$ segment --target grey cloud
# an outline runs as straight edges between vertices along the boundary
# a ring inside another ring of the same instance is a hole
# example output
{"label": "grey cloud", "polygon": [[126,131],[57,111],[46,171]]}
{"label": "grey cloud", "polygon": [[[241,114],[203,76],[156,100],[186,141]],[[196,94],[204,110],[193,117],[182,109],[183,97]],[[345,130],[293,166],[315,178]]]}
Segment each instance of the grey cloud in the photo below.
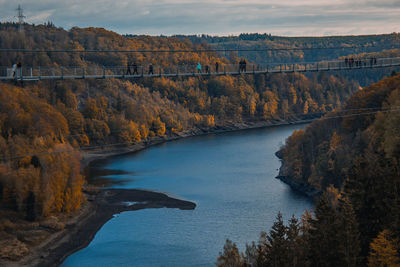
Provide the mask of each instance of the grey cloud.
{"label": "grey cloud", "polygon": [[[31,1],[27,0],[21,0],[28,22],[35,23],[42,23],[48,20],[52,21],[58,26],[69,28],[73,26],[85,27],[90,26],[102,27],[122,33],[145,34],[191,34],[196,33],[227,34],[245,32],[266,32],[275,34],[298,35],[355,34],[362,34],[399,31],[398,15],[400,14],[400,0],[383,0],[379,1],[365,0],[340,0],[336,1],[320,0],[300,0],[296,1],[282,0],[206,0],[202,1],[186,0],[117,0],[113,1],[105,0],[66,0],[62,1],[40,0]],[[14,20],[16,4],[9,1],[0,0],[0,21]]]}

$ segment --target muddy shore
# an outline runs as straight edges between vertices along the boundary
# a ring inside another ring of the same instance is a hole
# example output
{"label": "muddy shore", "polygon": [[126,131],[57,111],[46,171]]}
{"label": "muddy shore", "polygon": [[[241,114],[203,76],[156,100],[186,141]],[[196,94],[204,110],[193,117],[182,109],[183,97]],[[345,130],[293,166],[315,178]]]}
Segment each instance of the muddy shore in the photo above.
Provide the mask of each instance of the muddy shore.
{"label": "muddy shore", "polygon": [[7,266],[37,266],[43,267],[47,266],[51,267],[60,265],[67,257],[76,251],[87,246],[101,227],[116,214],[127,211],[133,211],[142,209],[157,208],[177,208],[183,210],[192,210],[196,207],[195,203],[170,197],[165,194],[143,190],[129,189],[106,189],[95,195],[90,195],[87,201],[79,214],[69,222],[66,223],[65,229],[55,234],[50,241],[43,244],[39,247],[32,249],[31,253],[19,262],[7,263]]}

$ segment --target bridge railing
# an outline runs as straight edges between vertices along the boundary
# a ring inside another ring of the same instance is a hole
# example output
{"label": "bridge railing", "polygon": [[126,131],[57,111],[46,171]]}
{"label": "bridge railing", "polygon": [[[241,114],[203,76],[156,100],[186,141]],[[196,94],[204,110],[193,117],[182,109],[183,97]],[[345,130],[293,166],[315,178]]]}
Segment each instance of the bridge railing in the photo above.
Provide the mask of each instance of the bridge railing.
{"label": "bridge railing", "polygon": [[150,65],[136,66],[136,72],[132,65],[128,70],[128,66],[102,67],[97,66],[81,67],[30,67],[24,66],[14,71],[12,67],[0,67],[0,79],[50,79],[55,78],[59,79],[68,78],[74,78],[76,79],[89,77],[93,78],[128,77],[135,77],[172,76],[205,75],[209,74],[228,75],[235,75],[243,72],[248,73],[268,73],[291,72],[321,71],[369,68],[392,66],[400,66],[400,57],[394,58],[367,58],[314,62],[254,64],[247,63],[244,69],[240,70],[240,65],[236,64],[220,64],[217,71],[215,65],[202,65],[200,72],[196,65],[158,66],[153,66],[153,71],[150,73]]}

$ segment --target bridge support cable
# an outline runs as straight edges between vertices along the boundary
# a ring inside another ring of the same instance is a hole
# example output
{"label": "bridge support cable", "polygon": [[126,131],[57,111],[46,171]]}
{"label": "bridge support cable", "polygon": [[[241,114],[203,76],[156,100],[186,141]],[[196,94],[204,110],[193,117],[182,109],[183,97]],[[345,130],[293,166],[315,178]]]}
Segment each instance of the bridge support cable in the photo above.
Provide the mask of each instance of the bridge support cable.
{"label": "bridge support cable", "polygon": [[153,66],[154,70],[158,69],[158,72],[144,72],[149,66],[140,66],[141,70],[133,74],[127,73],[126,68],[121,66],[109,67],[90,66],[86,67],[70,67],[66,66],[54,67],[35,66],[23,67],[14,72],[11,67],[0,67],[0,80],[14,80],[27,81],[50,80],[83,79],[130,78],[128,79],[141,78],[170,77],[188,77],[213,76],[228,75],[232,76],[239,75],[248,75],[278,73],[309,72],[332,71],[349,71],[353,70],[379,68],[396,67],[400,66],[400,57],[392,57],[394,58],[358,59],[356,63],[349,63],[341,60],[331,61],[307,62],[285,63],[272,63],[261,66],[254,64],[247,64],[246,71],[238,71],[240,65],[234,64],[222,64],[223,72],[219,72],[205,71],[197,72],[195,65],[182,65],[166,67],[158,66]]}

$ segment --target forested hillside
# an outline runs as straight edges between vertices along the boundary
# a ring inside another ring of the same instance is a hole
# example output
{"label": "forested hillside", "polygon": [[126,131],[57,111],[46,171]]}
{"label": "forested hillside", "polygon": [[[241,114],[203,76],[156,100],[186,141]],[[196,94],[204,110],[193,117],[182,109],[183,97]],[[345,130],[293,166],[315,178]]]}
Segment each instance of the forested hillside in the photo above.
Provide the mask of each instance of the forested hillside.
{"label": "forested hillside", "polygon": [[[188,39],[196,44],[208,44],[212,47],[218,49],[237,49],[239,46],[241,50],[252,49],[260,50],[267,49],[285,49],[282,51],[268,51],[267,53],[260,51],[251,52],[245,51],[239,52],[238,56],[247,58],[252,61],[260,64],[271,62],[290,62],[313,61],[332,60],[344,56],[355,54],[368,53],[399,48],[400,34],[398,33],[375,35],[351,36],[304,37],[292,37],[274,36],[267,34],[248,33],[235,36],[227,36],[191,35],[190,36],[180,35],[175,36],[181,39]],[[318,48],[318,50],[309,50],[309,48]],[[289,50],[294,48],[297,50]]]}
{"label": "forested hillside", "polygon": [[[76,148],[118,143],[127,145],[197,128],[206,129],[242,121],[269,121],[285,119],[296,119],[308,114],[312,117],[340,106],[358,87],[357,83],[337,76],[323,74],[307,77],[301,74],[266,75],[255,76],[190,78],[121,80],[43,81],[22,85],[1,84],[0,97],[0,157],[2,161],[0,171],[0,198],[2,207],[14,210],[31,219],[40,218],[77,209],[83,198],[81,191],[84,179],[79,172],[79,154],[68,152]],[[172,38],[140,36],[133,38],[128,38],[103,29],[93,28],[82,29],[76,28],[66,31],[51,24],[34,26],[25,24],[23,33],[18,32],[16,24],[4,23],[0,25],[0,48],[59,49],[86,50],[90,49],[131,50],[145,50],[192,49],[208,46],[194,44],[187,40]],[[228,64],[229,60],[213,53],[77,53],[48,52],[44,53],[10,53],[1,55],[1,66],[10,66],[20,60],[24,66],[124,66],[129,62],[135,62],[139,65],[201,64]]]}
{"label": "forested hillside", "polygon": [[399,252],[400,228],[400,107],[400,74],[385,79],[358,92],[339,110],[325,115],[321,120],[315,121],[304,130],[297,131],[291,136],[278,154],[284,160],[280,172],[280,178],[302,191],[311,194],[320,192],[314,214],[306,212],[300,220],[292,218],[286,226],[280,213],[269,233],[262,233],[258,244],[248,245],[245,253],[240,254],[235,244],[228,240],[216,264],[220,266],[290,266],[400,266]]}
{"label": "forested hillside", "polygon": [[400,127],[400,74],[383,80],[357,93],[338,111],[327,114],[323,119],[314,122],[304,130],[297,131],[287,140],[285,145],[279,153],[284,161],[279,176],[296,188],[310,193],[321,192],[313,215],[306,212],[300,220],[292,217],[286,226],[280,213],[276,220],[269,233],[262,233],[257,244],[247,245],[245,253],[240,253],[235,244],[228,239],[217,261],[217,266],[381,266],[400,266],[399,252],[400,228]]}
{"label": "forested hillside", "polygon": [[[241,34],[237,36],[228,36],[222,37],[205,35],[175,36],[181,39],[188,39],[197,44],[207,44],[216,49],[225,49],[232,50],[239,49],[243,51],[233,51],[221,53],[226,57],[233,61],[237,58],[244,58],[257,64],[279,63],[307,62],[311,62],[342,59],[346,57],[361,58],[368,58],[373,57],[380,58],[399,57],[400,53],[399,46],[400,34],[396,33],[379,35],[349,36],[305,37],[288,37],[274,36],[266,34],[256,34]],[[344,77],[350,80],[355,80],[363,87],[378,81],[387,75],[388,69],[363,69],[350,71],[344,71],[336,72],[337,75]],[[395,67],[388,72],[399,71],[400,67]]]}
{"label": "forested hillside", "polygon": [[[96,80],[42,81],[22,84],[17,82],[0,82],[0,233],[5,235],[12,234],[20,240],[26,242],[17,227],[13,227],[9,220],[20,219],[34,221],[78,210],[85,199],[82,189],[86,183],[81,171],[79,149],[92,149],[110,145],[124,146],[164,138],[186,132],[211,131],[218,128],[243,122],[277,122],[319,117],[322,113],[333,111],[347,101],[352,93],[360,90],[358,81],[343,77],[340,73],[315,73],[307,75],[294,73],[289,74],[191,77],[187,78],[121,79]],[[181,50],[210,49],[210,44],[192,42],[188,38],[136,36],[128,38],[106,30],[97,28],[73,28],[68,31],[50,24],[42,25],[24,25],[24,32],[18,32],[18,24],[2,23],[0,27],[0,48],[12,48],[50,50],[64,49],[73,50],[151,50],[155,52],[116,53],[54,52],[32,53],[1,53],[0,66],[10,66],[19,61],[25,66],[66,66],[83,67],[124,66],[133,62],[141,66],[195,65],[198,61],[205,65],[237,63],[237,54],[225,55],[212,52],[157,53],[157,50]],[[308,172],[313,178],[311,185],[318,189],[324,189],[332,180],[319,181],[318,178],[326,169],[317,170],[302,161],[302,154],[294,149],[291,153],[302,171],[294,179],[302,180]],[[312,162],[317,156],[317,148],[322,151],[327,148],[319,145],[318,140],[334,140],[331,124],[341,128],[342,122],[337,120],[326,120],[326,126],[314,141],[313,153],[304,158]],[[349,117],[348,127],[364,126],[359,135],[369,127],[368,116],[352,122]],[[306,133],[297,133],[298,138],[293,137],[287,142],[299,142]],[[339,177],[331,183],[339,187],[347,177]],[[368,106],[349,102],[348,109]],[[339,141],[345,134],[338,129],[336,135]],[[379,98],[374,95],[370,100],[379,102]],[[324,166],[326,159],[321,159],[320,165]],[[371,235],[362,242],[369,243]],[[363,90],[357,94],[361,96],[367,92]],[[342,153],[340,149],[335,153]]]}

